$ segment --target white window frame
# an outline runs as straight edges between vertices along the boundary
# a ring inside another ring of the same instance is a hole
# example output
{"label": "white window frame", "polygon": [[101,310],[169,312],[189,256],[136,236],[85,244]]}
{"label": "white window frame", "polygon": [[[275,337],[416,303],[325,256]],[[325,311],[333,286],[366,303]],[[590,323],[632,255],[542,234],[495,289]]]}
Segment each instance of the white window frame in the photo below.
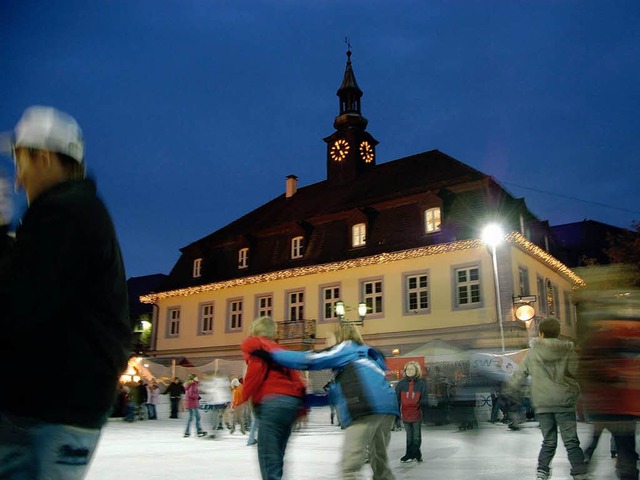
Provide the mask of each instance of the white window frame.
{"label": "white window frame", "polygon": [[240,269],[244,269],[248,268],[249,254],[249,249],[250,248],[246,247],[238,250],[238,268]]}
{"label": "white window frame", "polygon": [[360,288],[362,301],[367,305],[367,318],[384,316],[384,286],[382,277],[377,278],[363,279],[360,282]]}
{"label": "white window frame", "polygon": [[439,207],[427,208],[424,213],[425,229],[425,233],[428,234],[435,233],[441,231],[441,208]]}
{"label": "white window frame", "polygon": [[352,247],[360,247],[366,245],[366,223],[359,223],[352,226]]}
{"label": "white window frame", "polygon": [[292,238],[291,243],[291,258],[294,259],[302,258],[303,254],[304,238],[303,236],[297,236]]}
{"label": "white window frame", "polygon": [[[461,265],[452,267],[453,297],[453,310],[464,310],[482,307],[483,303],[482,296],[482,291],[481,272],[479,264],[471,264],[467,265]],[[465,273],[465,279],[461,279],[460,273]],[[463,302],[463,298],[467,300]]]}
{"label": "white window frame", "polygon": [[257,317],[265,317],[263,316],[273,317],[273,294],[261,294],[256,296],[256,307]]}
{"label": "white window frame", "polygon": [[242,297],[237,298],[227,299],[227,332],[234,332],[241,331],[243,327],[243,301]]}
{"label": "white window frame", "polygon": [[541,315],[548,316],[548,302],[546,288],[546,282],[544,278],[538,275],[536,277],[536,283],[538,295],[539,312]]}
{"label": "white window frame", "polygon": [[298,289],[294,290],[290,290],[286,292],[287,318],[288,321],[295,321],[304,319],[305,304],[305,300],[304,289]]}
{"label": "white window frame", "polygon": [[335,310],[336,301],[340,300],[341,288],[339,284],[332,284],[330,285],[324,285],[320,287],[321,310],[320,315],[321,320],[327,322],[338,321],[338,316]]}
{"label": "white window frame", "polygon": [[214,319],[214,312],[215,314],[214,302],[208,302],[200,304],[199,309],[199,319],[198,323],[199,327],[199,335],[213,335]]}
{"label": "white window frame", "polygon": [[410,272],[403,275],[404,279],[403,284],[404,296],[404,314],[411,315],[430,313],[430,280],[428,271],[420,271],[418,272]]}
{"label": "white window frame", "polygon": [[528,268],[524,266],[518,266],[518,281],[519,295],[525,295],[525,296],[530,294],[529,273]]}
{"label": "white window frame", "polygon": [[193,261],[193,267],[192,272],[193,278],[197,278],[201,277],[202,271],[202,258],[198,258]]}
{"label": "white window frame", "polygon": [[167,310],[167,337],[178,337],[180,334],[181,307],[169,307]]}

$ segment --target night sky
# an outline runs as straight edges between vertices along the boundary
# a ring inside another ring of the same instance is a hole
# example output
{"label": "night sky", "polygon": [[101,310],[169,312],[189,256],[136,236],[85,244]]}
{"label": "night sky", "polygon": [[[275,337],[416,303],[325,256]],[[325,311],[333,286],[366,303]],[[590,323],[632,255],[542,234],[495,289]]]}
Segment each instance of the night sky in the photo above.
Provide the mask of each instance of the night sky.
{"label": "night sky", "polygon": [[[284,192],[286,175],[295,174],[301,187],[326,179],[326,146],[322,138],[331,134],[339,106],[337,93],[346,65],[345,37],[349,37],[356,80],[363,91],[362,113],[369,121],[368,130],[378,141],[378,164],[436,148],[491,176],[516,197],[524,197],[531,212],[554,225],[590,219],[628,229],[640,216],[640,114],[640,2],[608,0],[349,1],[234,0],[74,1],[1,0],[0,13],[0,130],[11,130],[27,105],[52,105],[75,116],[85,132],[87,165],[114,219],[123,250],[128,277],[169,272],[179,257],[179,249],[209,234]],[[14,224],[26,208],[22,195],[15,195]],[[2,158],[0,168],[13,176],[11,159]]]}

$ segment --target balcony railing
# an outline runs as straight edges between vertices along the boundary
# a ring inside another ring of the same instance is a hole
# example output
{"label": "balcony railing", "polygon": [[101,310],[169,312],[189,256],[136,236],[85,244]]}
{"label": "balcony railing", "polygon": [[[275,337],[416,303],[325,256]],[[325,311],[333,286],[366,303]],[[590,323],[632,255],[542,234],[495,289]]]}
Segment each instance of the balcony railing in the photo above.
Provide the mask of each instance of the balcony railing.
{"label": "balcony railing", "polygon": [[304,319],[302,320],[297,320],[277,322],[277,340],[307,340],[316,338],[316,319]]}

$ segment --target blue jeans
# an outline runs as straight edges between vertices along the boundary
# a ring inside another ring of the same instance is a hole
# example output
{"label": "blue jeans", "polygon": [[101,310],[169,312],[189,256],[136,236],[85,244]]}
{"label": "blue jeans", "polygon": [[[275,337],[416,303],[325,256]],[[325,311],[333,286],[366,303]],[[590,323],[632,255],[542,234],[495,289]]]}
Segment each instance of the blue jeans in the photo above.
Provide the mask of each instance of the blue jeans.
{"label": "blue jeans", "polygon": [[42,423],[32,419],[0,413],[0,478],[10,480],[79,480],[84,478],[96,448],[101,431],[100,429],[89,429],[67,425]]}
{"label": "blue jeans", "polygon": [[559,429],[564,444],[571,467],[570,475],[574,476],[587,473],[587,464],[584,463],[584,456],[577,434],[577,425],[575,412],[562,412],[560,413],[540,413],[536,415],[543,437],[542,445],[538,459],[538,470],[546,473],[550,473],[550,465],[555,455],[558,441],[558,431]]}
{"label": "blue jeans", "polygon": [[404,426],[406,433],[406,455],[412,458],[417,459],[422,459],[421,451],[421,421],[414,422],[404,422]]}
{"label": "blue jeans", "polygon": [[185,435],[190,433],[190,427],[193,420],[195,417],[196,430],[198,434],[202,431],[201,424],[201,417],[200,413],[199,408],[188,408],[189,417],[188,418],[185,431]]}
{"label": "blue jeans", "polygon": [[254,412],[251,415],[251,421],[249,434],[248,443],[246,444],[251,445],[255,443],[256,443],[256,434],[258,425],[258,421],[256,416]]}
{"label": "blue jeans", "polygon": [[259,423],[260,433],[258,437],[258,457],[262,480],[281,480],[283,473],[283,467],[285,451],[296,417],[299,408],[303,402],[302,398],[282,395],[269,396],[260,404],[255,406],[255,414]]}

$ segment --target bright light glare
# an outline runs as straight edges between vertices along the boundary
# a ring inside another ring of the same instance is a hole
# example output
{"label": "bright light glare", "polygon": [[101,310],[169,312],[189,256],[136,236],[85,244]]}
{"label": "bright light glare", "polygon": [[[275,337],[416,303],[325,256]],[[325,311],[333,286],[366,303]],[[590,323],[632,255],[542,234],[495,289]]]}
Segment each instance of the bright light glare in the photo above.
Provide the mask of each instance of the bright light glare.
{"label": "bright light glare", "polygon": [[484,229],[482,233],[482,240],[488,245],[494,247],[503,241],[504,235],[502,229],[499,225],[495,224],[488,224]]}

